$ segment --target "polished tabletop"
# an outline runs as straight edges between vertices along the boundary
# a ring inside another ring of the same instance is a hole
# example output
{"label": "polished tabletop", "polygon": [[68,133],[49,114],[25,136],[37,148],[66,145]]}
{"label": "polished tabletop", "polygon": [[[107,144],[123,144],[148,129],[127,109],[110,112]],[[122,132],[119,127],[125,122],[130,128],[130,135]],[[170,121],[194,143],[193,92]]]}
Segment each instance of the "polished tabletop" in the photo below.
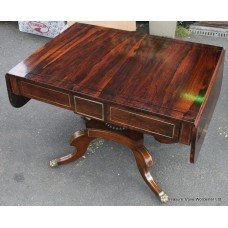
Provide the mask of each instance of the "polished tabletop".
{"label": "polished tabletop", "polygon": [[75,23],[74,25],[39,49],[32,55],[13,68],[8,74],[13,76],[26,78],[28,80],[33,81],[76,94],[80,94],[94,98],[99,101],[112,103],[121,105],[149,113],[154,113],[170,117],[179,120],[194,123],[206,98],[222,60],[224,52],[222,47],[208,45],[161,37],[138,33],[83,24],[79,23]]}

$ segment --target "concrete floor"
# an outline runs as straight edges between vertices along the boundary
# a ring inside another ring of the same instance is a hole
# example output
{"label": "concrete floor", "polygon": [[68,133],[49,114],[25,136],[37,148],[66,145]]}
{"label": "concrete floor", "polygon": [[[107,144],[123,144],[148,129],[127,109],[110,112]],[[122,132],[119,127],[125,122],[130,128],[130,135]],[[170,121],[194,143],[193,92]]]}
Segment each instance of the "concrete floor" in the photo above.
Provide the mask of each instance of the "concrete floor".
{"label": "concrete floor", "polygon": [[[49,160],[67,154],[73,150],[68,143],[69,138],[75,131],[84,127],[83,120],[72,112],[33,100],[20,109],[12,108],[8,100],[4,74],[12,67],[50,39],[19,32],[16,23],[0,22],[0,29],[0,155],[0,205],[160,205],[160,203],[143,181],[136,167],[134,159],[129,150],[113,142],[98,140],[91,145],[85,157],[72,164],[52,169],[48,166]],[[167,205],[228,205],[228,96],[228,55],[227,53],[222,91],[202,149],[196,164],[189,164],[189,147],[177,144],[168,145],[159,143],[150,136],[146,136],[146,145],[153,155],[155,163],[152,173],[154,177],[171,199]],[[191,37],[187,40],[199,42],[221,45],[228,50],[228,39],[204,37]]]}

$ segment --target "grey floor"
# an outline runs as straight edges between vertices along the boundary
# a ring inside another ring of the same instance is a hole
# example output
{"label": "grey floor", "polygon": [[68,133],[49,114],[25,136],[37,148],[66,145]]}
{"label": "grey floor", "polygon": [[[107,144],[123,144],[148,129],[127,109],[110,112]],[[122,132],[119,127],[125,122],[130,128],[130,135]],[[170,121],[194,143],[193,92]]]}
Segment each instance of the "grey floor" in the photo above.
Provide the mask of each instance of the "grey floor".
{"label": "grey floor", "polygon": [[[0,155],[0,205],[160,205],[160,203],[143,181],[136,167],[134,159],[129,150],[113,142],[98,140],[91,145],[85,157],[74,163],[54,169],[49,168],[48,163],[51,159],[67,154],[73,150],[68,144],[69,138],[75,131],[84,127],[82,119],[72,112],[32,100],[26,105],[19,109],[12,108],[8,100],[4,75],[12,67],[50,39],[20,32],[15,23],[0,22],[0,29]],[[154,177],[161,185],[170,198],[168,205],[228,205],[228,67],[228,54],[225,63],[223,86],[221,94],[203,146],[197,164],[189,164],[189,147],[177,144],[168,145],[158,143],[151,136],[146,136],[146,145],[152,153],[155,163],[152,173]],[[212,44],[221,45],[228,50],[228,39],[201,37],[191,37],[187,40]]]}

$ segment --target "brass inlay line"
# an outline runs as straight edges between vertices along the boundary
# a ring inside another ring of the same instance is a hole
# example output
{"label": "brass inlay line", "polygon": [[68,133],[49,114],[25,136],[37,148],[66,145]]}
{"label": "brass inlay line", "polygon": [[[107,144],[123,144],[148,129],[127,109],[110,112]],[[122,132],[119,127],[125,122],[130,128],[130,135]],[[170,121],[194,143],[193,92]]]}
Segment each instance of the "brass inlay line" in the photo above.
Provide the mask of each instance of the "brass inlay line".
{"label": "brass inlay line", "polygon": [[[76,96],[74,96],[75,112],[79,114],[84,115],[88,117],[94,118],[95,119],[104,121],[104,107],[103,103],[99,102],[84,98]],[[100,118],[96,116],[91,115],[77,111],[77,104],[76,99],[83,100],[93,103],[95,103],[101,105],[101,111],[102,117]]]}
{"label": "brass inlay line", "polygon": [[[143,130],[148,132],[160,135],[170,138],[173,138],[175,130],[175,125],[171,123],[164,121],[154,118],[148,117],[143,115],[128,111],[121,109],[120,109],[110,106],[110,121],[111,121],[125,125],[127,125],[133,127],[137,129]],[[127,123],[122,122],[117,120],[113,120],[112,117],[112,109],[114,109],[129,113],[137,116],[142,116],[140,117],[146,118],[148,119],[157,121],[171,125],[172,125],[173,130],[172,132],[172,136],[165,135],[160,133],[149,130],[144,128],[140,128],[133,125],[131,125]]]}
{"label": "brass inlay line", "polygon": [[[46,101],[48,103],[50,102],[58,105],[66,107],[71,108],[70,99],[70,95],[66,93],[62,92],[52,89],[51,89],[41,86],[26,82],[21,81],[21,87],[22,93],[26,95],[27,94],[31,96],[31,98],[36,98],[42,101]],[[24,92],[23,87],[22,83],[23,84],[26,84],[31,85],[37,87],[39,87],[43,89],[53,91],[60,94],[66,95],[68,97],[68,101],[69,105],[63,104],[55,101],[49,100],[38,96],[32,95],[34,94]]]}

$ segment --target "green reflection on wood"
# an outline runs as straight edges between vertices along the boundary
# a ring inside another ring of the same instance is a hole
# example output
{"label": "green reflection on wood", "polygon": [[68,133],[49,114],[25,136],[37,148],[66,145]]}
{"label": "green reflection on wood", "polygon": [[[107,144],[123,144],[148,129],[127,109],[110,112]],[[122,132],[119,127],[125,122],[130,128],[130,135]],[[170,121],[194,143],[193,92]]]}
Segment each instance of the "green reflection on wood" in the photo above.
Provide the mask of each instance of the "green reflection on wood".
{"label": "green reflection on wood", "polygon": [[182,98],[187,100],[196,102],[197,103],[202,103],[204,101],[205,97],[201,95],[194,95],[190,93],[183,93],[181,96]]}

